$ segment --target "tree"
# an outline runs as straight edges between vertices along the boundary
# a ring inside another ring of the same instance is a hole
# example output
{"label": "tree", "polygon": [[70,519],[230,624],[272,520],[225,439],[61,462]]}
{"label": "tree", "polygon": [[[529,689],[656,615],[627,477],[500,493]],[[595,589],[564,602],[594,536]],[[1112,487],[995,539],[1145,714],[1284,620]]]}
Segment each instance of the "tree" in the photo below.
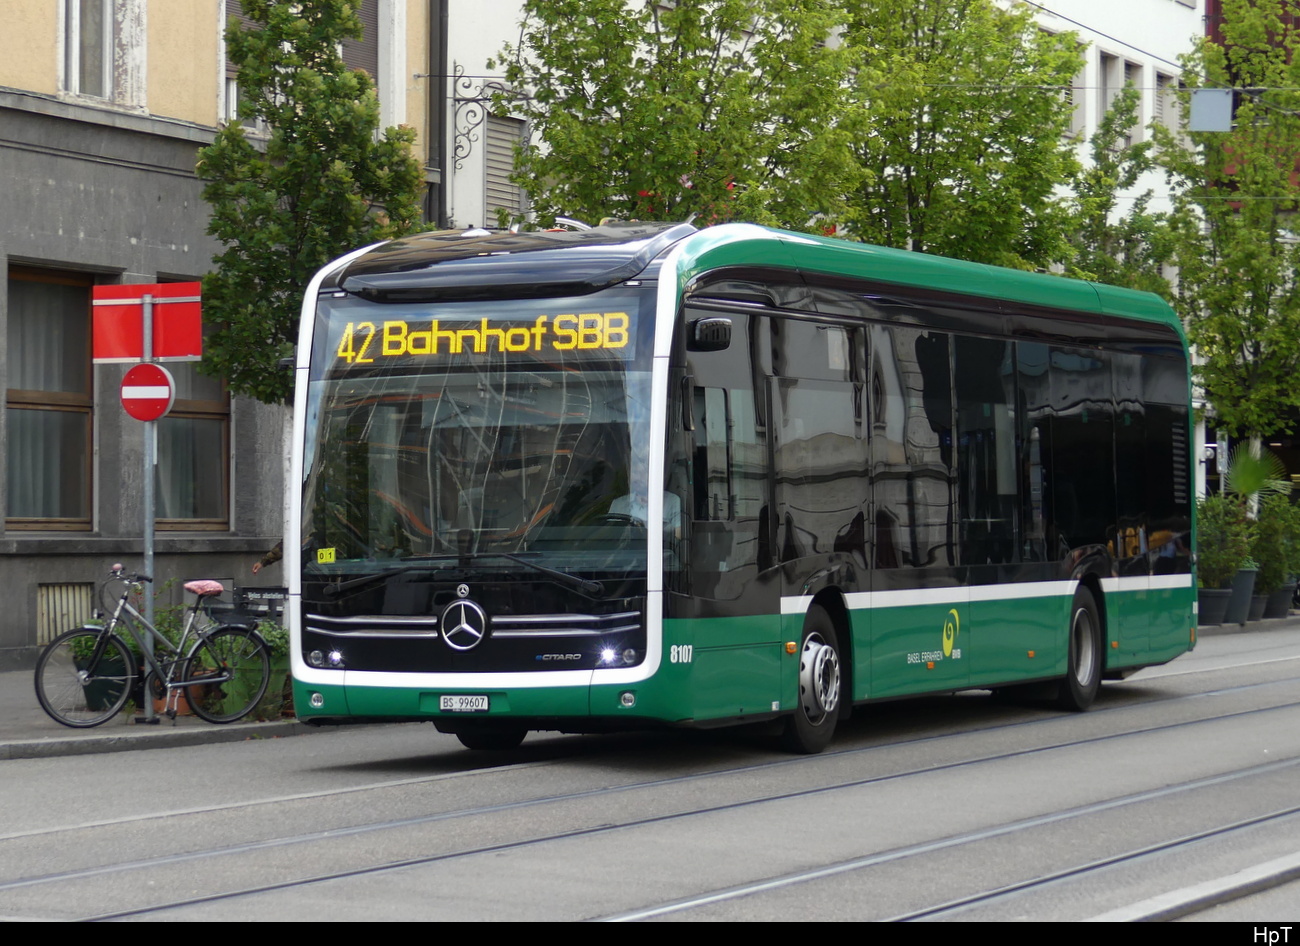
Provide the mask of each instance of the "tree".
{"label": "tree", "polygon": [[854,58],[853,152],[864,174],[852,198],[849,219],[853,235],[867,242],[1022,268],[1050,265],[1067,256],[1065,208],[1056,190],[1069,182],[1078,165],[1069,142],[1070,109],[1063,106],[1075,74],[1083,67],[1082,53],[1072,34],[1051,35],[1037,28],[1027,7],[1004,12],[990,0],[917,0],[904,4],[879,0],[849,0],[844,43]]}
{"label": "tree", "polygon": [[803,229],[836,213],[855,172],[839,121],[847,62],[845,51],[826,43],[843,18],[839,0],[681,0],[668,4],[647,0],[526,0],[519,44],[507,46],[500,57],[508,83],[529,95],[519,107],[540,140],[519,150],[515,179],[528,193],[541,220],[561,214],[585,218],[683,219],[695,213],[704,224],[739,218]]}
{"label": "tree", "polygon": [[1117,213],[1120,193],[1133,191],[1143,174],[1156,168],[1153,139],[1126,144],[1128,133],[1136,124],[1140,92],[1130,84],[1118,93],[1089,143],[1091,161],[1075,178],[1071,203],[1070,239],[1074,254],[1066,266],[1067,275],[1112,285],[1154,292],[1170,300],[1173,290],[1162,270],[1173,259],[1173,236],[1166,214],[1150,212],[1149,205],[1154,194],[1149,190],[1135,197],[1124,213]]}
{"label": "tree", "polygon": [[[258,26],[243,30],[233,17],[226,31],[228,56],[239,68],[239,119],[223,127],[213,144],[201,150],[197,170],[213,212],[208,229],[226,248],[213,259],[217,268],[203,279],[205,319],[216,327],[205,340],[204,371],[226,378],[232,391],[270,403],[286,401],[292,390],[291,374],[277,369],[278,360],[293,350],[303,293],[313,273],[329,260],[354,247],[410,232],[419,223],[422,174],[412,152],[414,130],[389,128],[377,139],[378,104],[373,81],[364,72],[348,69],[339,52],[343,39],[361,37],[362,26],[353,3],[339,0],[243,0],[243,10]],[[266,128],[264,147],[249,139],[245,122]]]}
{"label": "tree", "polygon": [[[1188,88],[1234,88],[1237,103],[1231,132],[1188,132],[1185,117],[1182,134],[1160,132],[1161,156],[1175,190],[1179,306],[1188,321],[1188,334],[1201,359],[1195,370],[1219,429],[1231,435],[1255,437],[1287,430],[1300,403],[1300,285],[1296,284],[1300,250],[1293,216],[1300,201],[1300,62],[1294,54],[1300,47],[1300,4],[1293,0],[1223,0],[1222,46],[1204,39],[1184,63]],[[1182,114],[1189,115],[1189,93],[1184,93]]]}

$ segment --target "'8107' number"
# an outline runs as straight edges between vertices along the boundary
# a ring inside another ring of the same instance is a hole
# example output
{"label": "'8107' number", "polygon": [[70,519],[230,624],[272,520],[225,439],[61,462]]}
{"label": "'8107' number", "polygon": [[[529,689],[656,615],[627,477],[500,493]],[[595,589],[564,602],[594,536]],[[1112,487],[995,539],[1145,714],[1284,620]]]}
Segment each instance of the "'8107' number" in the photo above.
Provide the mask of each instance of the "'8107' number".
{"label": "'8107' number", "polygon": [[670,648],[670,663],[691,663],[693,658],[693,645],[672,645]]}

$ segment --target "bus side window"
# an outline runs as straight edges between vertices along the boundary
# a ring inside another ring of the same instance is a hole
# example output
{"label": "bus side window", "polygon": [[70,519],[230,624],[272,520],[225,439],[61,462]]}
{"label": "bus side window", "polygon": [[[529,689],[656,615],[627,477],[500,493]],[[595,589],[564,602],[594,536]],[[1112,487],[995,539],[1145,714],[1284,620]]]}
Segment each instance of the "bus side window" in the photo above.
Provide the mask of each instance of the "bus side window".
{"label": "bus side window", "polygon": [[696,387],[694,391],[694,414],[696,425],[696,436],[694,456],[694,519],[702,522],[734,519],[729,428],[728,392],[720,388]]}

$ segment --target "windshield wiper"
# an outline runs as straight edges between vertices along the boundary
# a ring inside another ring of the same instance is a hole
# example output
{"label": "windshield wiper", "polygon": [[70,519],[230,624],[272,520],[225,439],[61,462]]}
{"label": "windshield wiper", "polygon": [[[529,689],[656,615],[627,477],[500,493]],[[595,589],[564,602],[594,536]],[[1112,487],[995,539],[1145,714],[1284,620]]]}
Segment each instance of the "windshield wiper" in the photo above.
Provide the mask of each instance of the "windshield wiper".
{"label": "windshield wiper", "polygon": [[418,564],[413,558],[402,560],[410,564],[404,564],[379,572],[336,583],[327,584],[322,593],[328,598],[337,598],[347,591],[409,572],[433,570],[448,562],[462,563],[487,558],[504,558],[531,568],[587,595],[600,596],[604,594],[603,584],[545,566],[510,552],[484,552],[478,553],[420,556]]}

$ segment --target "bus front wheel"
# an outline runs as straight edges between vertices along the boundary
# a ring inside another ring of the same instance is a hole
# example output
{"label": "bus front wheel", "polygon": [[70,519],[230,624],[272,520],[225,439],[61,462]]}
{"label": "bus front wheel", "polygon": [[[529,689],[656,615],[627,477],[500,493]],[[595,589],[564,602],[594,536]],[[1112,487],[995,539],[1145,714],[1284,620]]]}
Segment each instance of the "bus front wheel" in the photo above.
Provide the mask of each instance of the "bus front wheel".
{"label": "bus front wheel", "polygon": [[806,754],[822,752],[831,743],[839,713],[843,684],[837,637],[833,622],[825,609],[814,604],[807,613],[799,656],[798,699],[794,714],[787,719],[781,742],[788,751]]}
{"label": "bus front wheel", "polygon": [[1096,602],[1090,590],[1081,586],[1076,590],[1071,607],[1067,641],[1068,655],[1067,673],[1059,685],[1056,702],[1060,708],[1075,711],[1086,710],[1094,701],[1099,690],[1103,657],[1101,624]]}

